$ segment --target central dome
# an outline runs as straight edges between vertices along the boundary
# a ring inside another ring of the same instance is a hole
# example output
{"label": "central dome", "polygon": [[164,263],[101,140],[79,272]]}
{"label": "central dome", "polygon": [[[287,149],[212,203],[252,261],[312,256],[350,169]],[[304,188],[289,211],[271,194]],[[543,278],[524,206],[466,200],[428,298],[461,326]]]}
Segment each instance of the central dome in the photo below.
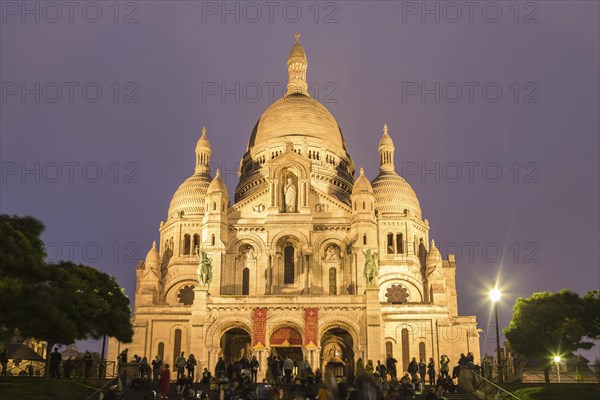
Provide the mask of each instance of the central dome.
{"label": "central dome", "polygon": [[306,95],[299,93],[294,93],[280,99],[269,106],[259,119],[249,140],[249,149],[257,144],[262,144],[274,140],[287,140],[291,137],[302,137],[319,139],[325,141],[331,149],[346,150],[341,130],[332,114],[318,101]]}

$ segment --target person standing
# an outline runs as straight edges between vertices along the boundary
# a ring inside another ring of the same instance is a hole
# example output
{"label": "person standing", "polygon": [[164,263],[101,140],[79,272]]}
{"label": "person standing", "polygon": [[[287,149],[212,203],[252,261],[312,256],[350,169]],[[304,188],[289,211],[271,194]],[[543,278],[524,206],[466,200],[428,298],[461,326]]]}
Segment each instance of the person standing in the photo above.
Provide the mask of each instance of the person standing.
{"label": "person standing", "polygon": [[215,367],[215,375],[216,379],[221,379],[225,373],[226,369],[226,366],[223,357],[219,357]]}
{"label": "person standing", "polygon": [[425,386],[426,378],[427,365],[423,359],[421,358],[419,363],[418,366],[421,383],[422,382]]}
{"label": "person standing", "polygon": [[93,360],[92,356],[90,352],[86,350],[86,351],[83,358],[84,364],[84,375],[86,378],[91,376],[90,375],[93,364]]}
{"label": "person standing", "polygon": [[158,383],[159,381],[160,374],[162,365],[162,361],[159,355],[156,355],[154,360],[152,360],[152,363],[153,383]]}
{"label": "person standing", "polygon": [[289,356],[284,360],[283,365],[283,367],[285,378],[286,383],[291,383],[292,377],[292,373],[294,365],[294,363]]}
{"label": "person standing", "polygon": [[62,361],[62,357],[60,353],[58,351],[58,347],[55,347],[53,352],[50,355],[50,376],[53,377],[60,377],[60,366]]}
{"label": "person standing", "polygon": [[169,364],[165,364],[160,376],[160,394],[162,398],[167,399],[168,397],[169,392],[170,376]]}
{"label": "person standing", "polygon": [[259,366],[259,362],[256,357],[254,355],[250,363],[250,368],[251,380],[253,383],[257,383],[257,374],[260,364]]}
{"label": "person standing", "polygon": [[280,381],[281,373],[281,365],[279,361],[278,356],[274,355],[271,361],[272,365],[272,372],[274,383],[275,385],[279,385]]}
{"label": "person standing", "polygon": [[184,352],[181,352],[181,355],[177,357],[174,364],[175,364],[175,368],[177,369],[177,375],[176,379],[179,379],[184,377],[184,370],[187,362],[184,356]]}
{"label": "person standing", "polygon": [[450,360],[445,354],[441,356],[440,363],[440,372],[443,378],[448,378],[449,376],[449,366]]}
{"label": "person standing", "polygon": [[393,358],[391,354],[389,354],[386,360],[386,364],[387,370],[390,375],[391,378],[396,379],[397,379],[397,371],[396,367],[397,361],[395,358]]}
{"label": "person standing", "polygon": [[0,363],[2,367],[1,375],[6,376],[7,374],[8,356],[7,349],[6,346],[0,354]]}
{"label": "person standing", "polygon": [[248,359],[244,354],[240,360],[239,359],[240,373],[239,375],[245,374],[244,375],[248,376],[250,371],[249,370],[249,361]]}
{"label": "person standing", "polygon": [[429,385],[434,386],[435,384],[435,379],[436,375],[435,368],[435,364],[433,358],[430,358],[428,363],[427,366],[427,374],[429,378]]}
{"label": "person standing", "polygon": [[190,354],[186,363],[187,375],[192,381],[193,383],[194,378],[195,368],[197,364],[194,354]]}
{"label": "person standing", "polygon": [[415,357],[414,356],[408,366],[408,369],[407,369],[411,376],[411,381],[415,381],[417,377],[417,373],[419,372],[419,366],[417,362]]}

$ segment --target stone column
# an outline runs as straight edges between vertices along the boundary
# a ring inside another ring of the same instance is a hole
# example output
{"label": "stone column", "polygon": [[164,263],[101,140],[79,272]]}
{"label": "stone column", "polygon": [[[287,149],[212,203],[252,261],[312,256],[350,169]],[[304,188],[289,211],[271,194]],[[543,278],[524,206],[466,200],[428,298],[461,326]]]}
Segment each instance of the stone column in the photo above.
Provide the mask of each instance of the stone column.
{"label": "stone column", "polygon": [[384,341],[384,330],[383,321],[381,315],[381,305],[379,299],[379,288],[376,286],[367,286],[366,291],[366,300],[367,340],[366,358],[371,359],[374,363],[377,359],[384,360],[385,358]]}
{"label": "stone column", "polygon": [[188,352],[194,354],[197,360],[202,360],[202,367],[198,364],[196,375],[201,377],[203,367],[208,365],[208,356],[205,333],[205,316],[207,312],[207,305],[210,301],[210,296],[207,291],[206,287],[194,287],[194,302],[192,308],[192,315],[190,321],[190,330]]}

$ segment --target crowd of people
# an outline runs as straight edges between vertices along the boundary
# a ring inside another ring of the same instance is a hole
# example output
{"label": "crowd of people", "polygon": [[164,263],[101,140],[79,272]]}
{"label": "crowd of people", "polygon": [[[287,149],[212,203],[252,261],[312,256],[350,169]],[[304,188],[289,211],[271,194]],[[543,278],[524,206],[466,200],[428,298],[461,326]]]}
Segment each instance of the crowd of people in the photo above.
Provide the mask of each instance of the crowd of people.
{"label": "crowd of people", "polygon": [[274,354],[267,357],[265,378],[257,383],[257,377],[260,365],[256,357],[249,359],[244,356],[234,362],[226,362],[221,356],[217,361],[213,375],[207,368],[203,368],[202,374],[196,377],[195,370],[197,364],[196,359],[191,354],[186,358],[182,352],[174,361],[173,376],[168,364],[163,364],[158,356],[149,364],[145,358],[134,357],[132,362],[139,363],[140,376],[136,379],[146,383],[147,399],[168,399],[171,385],[175,386],[177,400],[205,399],[216,400],[327,400],[333,399],[352,400],[394,400],[420,398],[431,400],[445,399],[446,394],[458,392],[456,380],[461,367],[477,368],[474,363],[472,354],[462,354],[456,366],[451,371],[451,361],[446,355],[442,355],[439,361],[439,371],[436,371],[436,363],[432,357],[427,361],[414,358],[410,361],[405,371],[398,374],[397,360],[389,355],[384,362],[358,359],[353,369],[346,368],[345,376],[335,376],[334,368],[327,368],[324,374],[318,369],[314,370],[306,360],[296,362],[289,357],[280,357]]}

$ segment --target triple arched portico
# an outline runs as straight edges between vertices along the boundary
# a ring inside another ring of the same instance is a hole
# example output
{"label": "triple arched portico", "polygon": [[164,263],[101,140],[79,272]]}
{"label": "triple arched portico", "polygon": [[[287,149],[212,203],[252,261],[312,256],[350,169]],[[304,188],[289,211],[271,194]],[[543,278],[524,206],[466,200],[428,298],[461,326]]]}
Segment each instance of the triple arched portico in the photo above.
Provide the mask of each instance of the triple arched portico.
{"label": "triple arched portico", "polygon": [[[317,308],[308,308],[304,310],[305,318],[296,310],[276,310],[257,308],[253,318],[228,317],[224,316],[214,320],[206,329],[206,353],[207,367],[213,370],[219,357],[223,357],[226,363],[233,363],[243,357],[250,358],[255,355],[261,364],[259,375],[264,375],[267,357],[274,354],[283,359],[289,357],[296,362],[307,361],[313,369],[319,368],[323,370],[331,362],[340,360],[346,367],[346,372],[351,372],[355,363],[355,359],[361,355],[362,350],[360,328],[349,319],[325,315],[319,321]],[[256,320],[262,318],[262,322]]]}

